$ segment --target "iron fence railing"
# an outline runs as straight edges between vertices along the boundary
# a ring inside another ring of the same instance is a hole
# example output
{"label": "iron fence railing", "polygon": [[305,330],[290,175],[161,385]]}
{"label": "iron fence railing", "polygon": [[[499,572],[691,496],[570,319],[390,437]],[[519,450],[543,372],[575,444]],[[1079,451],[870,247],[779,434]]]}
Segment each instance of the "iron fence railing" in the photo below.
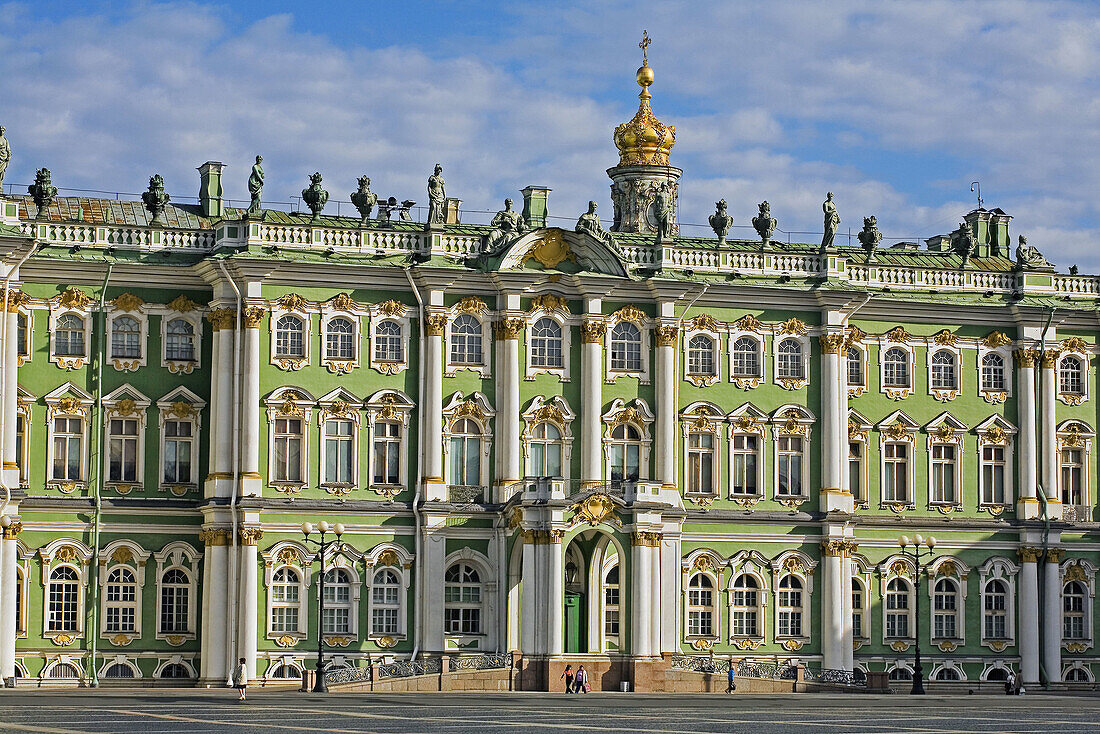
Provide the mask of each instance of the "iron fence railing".
{"label": "iron fence railing", "polygon": [[505,653],[495,653],[487,654],[451,657],[448,663],[448,672],[467,670],[477,670],[500,669],[509,666],[509,655]]}
{"label": "iron fence railing", "polygon": [[379,678],[407,677],[431,674],[437,674],[441,672],[441,662],[439,658],[427,658],[419,661],[397,661],[380,665],[378,667]]}
{"label": "iron fence railing", "polygon": [[351,683],[368,682],[372,681],[372,673],[370,667],[353,668],[341,667],[340,668],[330,669],[325,672],[325,682],[330,685]]}
{"label": "iron fence railing", "polygon": [[850,671],[835,669],[819,669],[805,668],[804,673],[804,681],[862,687],[867,685],[866,676],[861,670]]}
{"label": "iron fence railing", "polygon": [[[726,675],[732,665],[736,676],[746,678],[781,680],[796,680],[798,676],[798,666],[791,663],[767,661],[732,661],[728,659],[706,656],[678,656],[671,659],[672,668],[695,672]],[[811,682],[862,687],[866,685],[866,675],[860,670],[851,671],[815,668],[803,666],[803,680]]]}

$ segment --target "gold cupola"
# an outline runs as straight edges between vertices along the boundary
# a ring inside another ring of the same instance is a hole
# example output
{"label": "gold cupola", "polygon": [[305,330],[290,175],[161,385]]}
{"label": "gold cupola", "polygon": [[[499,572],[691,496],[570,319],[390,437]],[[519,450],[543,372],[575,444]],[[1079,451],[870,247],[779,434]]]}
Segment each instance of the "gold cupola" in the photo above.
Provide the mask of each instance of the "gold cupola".
{"label": "gold cupola", "polygon": [[669,153],[675,141],[675,127],[660,122],[653,113],[650,107],[651,94],[649,88],[654,80],[654,71],[648,66],[647,48],[652,40],[644,32],[642,41],[639,45],[643,51],[643,65],[637,70],[636,79],[642,90],[639,95],[640,102],[638,110],[633,119],[616,127],[613,138],[620,154],[619,166],[638,165],[669,166]]}

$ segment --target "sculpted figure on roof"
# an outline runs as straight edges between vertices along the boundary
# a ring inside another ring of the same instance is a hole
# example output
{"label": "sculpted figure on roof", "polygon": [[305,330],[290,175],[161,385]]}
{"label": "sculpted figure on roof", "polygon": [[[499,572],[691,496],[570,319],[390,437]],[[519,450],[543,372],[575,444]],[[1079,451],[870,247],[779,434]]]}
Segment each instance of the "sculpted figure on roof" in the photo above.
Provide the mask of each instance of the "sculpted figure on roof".
{"label": "sculpted figure on roof", "polygon": [[527,225],[521,214],[513,209],[513,201],[510,197],[504,200],[504,209],[497,212],[491,223],[493,229],[487,237],[484,250],[489,253],[493,253],[509,244],[527,231]]}
{"label": "sculpted figure on roof", "polygon": [[[5,135],[5,130],[4,126],[0,126],[0,187],[2,187],[5,174],[11,159],[11,152],[10,145]],[[2,188],[0,188],[0,193],[2,193]]]}
{"label": "sculpted figure on roof", "polygon": [[263,159],[261,155],[257,155],[248,180],[248,190],[250,194],[251,201],[247,211],[250,215],[260,212],[261,208],[261,195],[264,183],[264,171],[261,164]]}
{"label": "sculpted figure on roof", "polygon": [[1038,249],[1027,244],[1027,238],[1020,234],[1016,251],[1016,257],[1017,267],[1021,269],[1048,269],[1053,267],[1053,264],[1048,261],[1041,253]]}
{"label": "sculpted figure on roof", "polygon": [[824,233],[822,243],[822,249],[829,248],[833,246],[835,234],[841,221],[835,205],[833,201],[833,193],[828,191],[826,199],[822,206],[824,214]]}
{"label": "sculpted figure on roof", "polygon": [[666,181],[661,183],[657,189],[654,204],[654,210],[659,242],[672,240],[672,231],[674,200],[670,184]]}
{"label": "sculpted figure on roof", "polygon": [[445,205],[446,199],[445,182],[441,174],[443,170],[441,164],[436,164],[433,175],[428,178],[427,191],[429,200],[428,225],[436,224],[441,225],[445,220]]}
{"label": "sculpted figure on roof", "polygon": [[575,230],[580,233],[585,233],[589,235],[603,243],[613,250],[617,252],[617,248],[612,235],[603,228],[596,213],[597,206],[597,202],[590,201],[588,207],[588,211],[579,217]]}

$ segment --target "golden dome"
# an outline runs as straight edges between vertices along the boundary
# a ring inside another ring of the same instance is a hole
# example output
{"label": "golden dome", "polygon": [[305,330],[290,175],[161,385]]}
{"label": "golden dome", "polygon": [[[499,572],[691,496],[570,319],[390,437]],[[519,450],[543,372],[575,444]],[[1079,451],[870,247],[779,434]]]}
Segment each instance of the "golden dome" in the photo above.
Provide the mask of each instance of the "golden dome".
{"label": "golden dome", "polygon": [[[651,97],[649,86],[653,83],[654,75],[644,56],[643,66],[638,69],[636,79],[642,90],[639,96],[640,102],[638,110],[631,121],[618,125],[614,132],[613,139],[620,153],[619,165],[649,165],[668,166],[670,150],[675,141],[675,127],[660,122],[652,112],[649,101]],[[643,52],[648,44],[644,38]]]}

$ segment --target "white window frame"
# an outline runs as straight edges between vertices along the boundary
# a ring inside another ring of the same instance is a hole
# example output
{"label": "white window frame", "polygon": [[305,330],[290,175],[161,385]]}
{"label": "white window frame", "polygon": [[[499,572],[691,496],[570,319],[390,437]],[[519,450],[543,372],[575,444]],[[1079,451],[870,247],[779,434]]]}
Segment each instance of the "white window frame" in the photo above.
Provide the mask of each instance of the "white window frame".
{"label": "white window frame", "polygon": [[[532,380],[536,375],[543,374],[557,375],[560,382],[567,382],[571,379],[572,343],[572,332],[573,320],[565,313],[560,310],[550,311],[540,309],[528,315],[524,321],[525,335],[525,348],[526,360],[525,379]],[[533,352],[534,332],[535,325],[543,319],[548,319],[556,323],[561,330],[561,344],[562,362],[561,366],[549,366],[535,365]],[[493,346],[495,350],[507,341],[498,338]]]}
{"label": "white window frame", "polygon": [[[859,472],[860,490],[858,494],[851,485],[849,474],[850,466],[846,463],[842,486],[852,495],[854,506],[866,508],[869,502],[870,479],[869,470],[870,463],[869,458],[871,446],[869,439],[870,431],[874,426],[863,416],[853,409],[849,409],[847,431],[848,443],[860,443]],[[850,449],[848,453],[850,461]]]}
{"label": "white window frame", "polygon": [[[361,402],[353,395],[341,389],[337,389],[318,399],[317,404],[319,410],[318,421],[318,443],[317,486],[330,494],[344,496],[360,486],[360,444],[362,428]],[[327,443],[326,424],[331,421],[349,421],[352,425],[350,439],[351,473],[350,482],[330,482],[325,475]]]}
{"label": "white window frame", "polygon": [[[754,569],[745,568],[731,575],[727,591],[728,597],[729,641],[734,644],[738,641],[750,642],[763,642],[766,625],[765,610],[769,593],[764,574]],[[756,598],[756,605],[737,605],[737,582],[742,577],[752,579],[756,584],[754,591]],[[735,621],[737,614],[743,611],[752,612],[755,616],[755,633],[741,632],[737,631]]]}
{"label": "white window frame", "polygon": [[[330,599],[325,602],[326,609],[345,608],[348,613],[348,630],[344,632],[325,632],[323,619],[318,619],[318,625],[327,645],[335,645],[348,641],[359,641],[360,604],[363,581],[356,567],[356,561],[345,556],[343,546],[340,552],[327,558],[325,565],[326,578],[325,582],[327,590],[330,583],[326,575],[338,570],[348,575],[348,590],[349,598],[347,603],[334,602]],[[320,568],[313,576],[313,586],[315,590],[311,595],[310,604],[317,608],[317,596],[320,592]],[[356,560],[360,557],[356,553]]]}
{"label": "white window frame", "polygon": [[651,431],[651,427],[655,418],[647,403],[641,398],[634,399],[629,406],[622,398],[616,398],[602,418],[604,425],[603,445],[604,465],[604,474],[606,481],[610,482],[612,474],[612,432],[615,427],[626,424],[632,425],[638,431],[640,438],[639,463],[639,472],[638,481],[648,481],[650,474],[650,458],[653,441]]}
{"label": "white window frame", "polygon": [[[406,593],[401,583],[402,575],[399,569],[389,566],[379,566],[371,569],[369,613],[368,620],[370,636],[375,638],[388,637],[394,637],[401,631],[401,608],[402,596]],[[379,612],[393,612],[393,629],[375,627],[375,615]],[[389,590],[392,586],[394,593],[394,599],[392,603],[385,599],[379,600],[379,591],[383,589]],[[396,580],[394,584],[379,583],[380,574],[385,579],[391,577]]]}
{"label": "white window frame", "polygon": [[[1090,561],[1079,558],[1066,558],[1059,566],[1060,647],[1072,653],[1083,653],[1093,647],[1095,638],[1094,625],[1094,610],[1096,599],[1096,586],[1095,582],[1096,568]],[[1064,590],[1069,581],[1076,581],[1084,586],[1085,592],[1084,605],[1084,637],[1079,639],[1069,639],[1064,637]]]}
{"label": "white window frame", "polygon": [[531,446],[534,441],[534,430],[540,423],[548,423],[554,425],[561,435],[560,441],[562,454],[561,465],[563,479],[568,480],[571,476],[571,463],[573,440],[572,424],[576,415],[566,400],[560,396],[545,397],[540,395],[534,397],[521,415],[524,422],[524,428],[521,434],[521,440],[524,462],[524,474],[531,475],[528,470],[531,453]]}
{"label": "white window frame", "polygon": [[[914,393],[915,367],[915,358],[914,351],[908,342],[894,341],[886,334],[880,340],[878,348],[879,383],[880,393],[892,400],[901,400],[909,397]],[[888,351],[895,349],[901,350],[906,358],[906,367],[908,379],[905,385],[895,386],[886,384],[886,362],[885,357]]]}
{"label": "white window frame", "polygon": [[[734,329],[727,336],[727,365],[729,380],[738,387],[745,390],[756,388],[764,381],[764,373],[766,358],[766,342],[757,332]],[[735,361],[734,346],[738,340],[746,336],[756,343],[757,375],[738,375],[734,368]]]}
{"label": "white window frame", "polygon": [[[314,325],[313,315],[319,312],[317,308],[298,295],[291,292],[269,303],[268,323],[270,338],[269,352],[271,364],[285,371],[296,371],[311,363],[312,336]],[[277,350],[278,334],[277,326],[280,319],[290,314],[301,320],[303,327],[302,339],[303,351],[302,356],[280,355]]]}
{"label": "white window frame", "polygon": [[[366,620],[367,628],[364,638],[378,641],[403,640],[408,636],[408,594],[411,578],[414,556],[401,546],[393,543],[381,543],[370,550],[364,558],[367,574],[363,581],[370,586],[367,591],[367,611]],[[376,633],[373,627],[374,607],[374,579],[376,572],[386,569],[396,572],[399,582],[397,616],[398,631],[394,633]]]}
{"label": "white window frame", "polygon": [[25,350],[17,352],[17,366],[22,366],[32,361],[34,354],[34,313],[32,309],[28,307],[20,307],[18,310],[18,316],[23,317],[26,331],[24,344]]}
{"label": "white window frame", "polygon": [[[926,590],[928,607],[928,639],[933,645],[946,640],[964,646],[966,639],[966,610],[967,606],[969,567],[962,563],[957,557],[944,555],[936,558],[927,569],[927,581],[924,585]],[[935,620],[936,613],[935,602],[935,589],[938,582],[945,579],[954,584],[957,604],[954,614],[956,623],[956,635],[952,637],[935,637]]]}
{"label": "white window frame", "polygon": [[856,649],[865,644],[869,644],[871,639],[871,608],[870,597],[872,586],[869,571],[860,560],[853,558],[851,562],[852,571],[851,580],[847,593],[854,594],[853,585],[859,585],[862,603],[857,610],[853,600],[852,609],[853,615],[858,612],[861,616],[861,630],[859,635],[855,635],[854,619],[853,623],[853,643]]}
{"label": "white window frame", "polygon": [[[190,374],[197,368],[201,369],[202,365],[203,326],[202,315],[199,311],[193,310],[186,312],[171,310],[171,303],[168,309],[160,314],[161,349],[160,348],[161,367],[168,369],[172,374]],[[193,331],[192,337],[194,360],[181,360],[169,359],[167,354],[168,334],[169,322],[181,320],[191,324]]]}
{"label": "white window frame", "polygon": [[[103,398],[103,433],[104,449],[101,453],[102,464],[101,470],[105,486],[113,489],[120,494],[126,494],[145,487],[145,462],[147,419],[147,411],[151,404],[150,400],[130,385],[124,384]],[[114,480],[110,478],[110,446],[114,435],[111,430],[112,420],[133,420],[137,421],[135,479],[131,481],[122,479]]]}
{"label": "white window frame", "polygon": [[[1060,401],[1067,405],[1075,406],[1081,404],[1089,399],[1090,376],[1089,363],[1091,355],[1072,352],[1064,352],[1058,359],[1056,368],[1057,382],[1057,394]],[[1070,359],[1076,360],[1080,364],[1081,370],[1081,390],[1077,392],[1068,391],[1064,389],[1062,377],[1063,364]]]}
{"label": "white window frame", "polygon": [[[444,333],[444,375],[452,378],[458,371],[470,371],[487,378],[492,375],[491,356],[494,345],[492,338],[492,325],[495,315],[481,299],[474,297],[468,297],[461,300],[450,309]],[[468,316],[479,323],[481,339],[481,363],[469,363],[453,361],[452,341],[455,320],[463,316]],[[527,327],[528,333],[531,327],[529,320]]]}
{"label": "white window frame", "polygon": [[453,481],[450,457],[450,445],[456,421],[467,418],[480,428],[480,466],[479,471],[480,487],[484,497],[488,498],[489,490],[492,485],[491,467],[489,462],[493,440],[493,420],[495,413],[488,400],[482,393],[475,391],[467,396],[460,392],[454,393],[443,408],[444,424],[442,439],[442,453],[444,469],[444,482],[448,487],[465,485],[456,485]]}
{"label": "white window frame", "polygon": [[[266,605],[266,639],[292,643],[308,638],[309,630],[309,613],[311,602],[309,590],[311,585],[312,567],[315,557],[304,545],[295,541],[281,541],[260,554],[264,562],[265,573],[264,582]],[[297,603],[298,623],[296,631],[274,630],[274,613],[275,605],[273,589],[274,578],[277,572],[285,568],[294,571],[298,578],[298,596]]]}
{"label": "white window frame", "polygon": [[[360,366],[360,361],[362,345],[362,322],[360,317],[355,314],[341,311],[328,311],[323,309],[322,313],[319,333],[320,339],[319,349],[321,357],[320,362],[331,373],[339,375],[347,374]],[[349,358],[345,358],[339,355],[334,356],[330,355],[328,341],[330,325],[337,320],[348,321],[351,325],[351,342],[352,352]]]}
{"label": "white window frame", "polygon": [[[682,342],[683,356],[683,379],[698,387],[706,387],[714,384],[722,379],[721,370],[721,335],[718,331],[707,328],[700,328],[698,321],[692,321],[692,327],[683,336]],[[690,371],[691,341],[697,337],[703,337],[709,340],[713,371],[709,373],[694,373]]]}
{"label": "white window frame", "polygon": [[[928,394],[941,402],[947,402],[955,399],[961,392],[962,372],[961,368],[962,360],[962,352],[956,347],[946,345],[930,346],[927,352],[927,376]],[[953,359],[953,374],[954,388],[945,388],[933,386],[933,358],[940,353],[946,353],[951,355]]]}
{"label": "white window frame", "polygon": [[[196,638],[198,610],[202,603],[198,590],[198,579],[203,553],[186,541],[176,541],[166,545],[161,551],[153,554],[156,565],[156,576],[155,639],[167,641],[169,645],[177,646]],[[161,624],[163,599],[162,588],[164,575],[170,570],[178,570],[184,573],[188,579],[188,588],[187,623],[185,631],[162,632]]]}
{"label": "white window frame", "polygon": [[[944,661],[935,664],[929,674],[928,680],[930,683],[937,682],[944,682],[948,683],[955,682],[964,682],[968,680],[966,673],[962,666],[952,661]],[[953,671],[958,675],[957,681],[939,681],[938,677],[941,672],[946,670]]]}
{"label": "white window frame", "polygon": [[[606,558],[600,568],[599,607],[599,637],[601,641],[599,649],[604,652],[615,652],[622,648],[623,633],[625,622],[623,599],[623,568],[617,555]],[[618,631],[615,635],[607,632],[608,617],[611,612],[615,612]],[[613,584],[608,582],[607,578],[612,569],[617,569],[617,575],[618,582]],[[613,604],[608,603],[608,594],[609,590],[615,590],[617,603]]]}
{"label": "white window frame", "polygon": [[[772,627],[775,641],[783,643],[784,648],[792,652],[800,648],[811,640],[813,623],[811,613],[814,588],[813,579],[817,563],[804,554],[797,551],[787,551],[782,553],[771,562],[773,602],[775,606],[772,623]],[[793,576],[801,582],[801,634],[780,634],[780,581],[787,576]]]}
{"label": "white window frame", "polygon": [[1092,508],[1091,476],[1093,465],[1091,454],[1091,448],[1095,434],[1092,428],[1082,420],[1070,419],[1059,424],[1057,428],[1058,454],[1058,468],[1057,475],[1058,491],[1056,496],[1059,502],[1063,502],[1065,490],[1063,476],[1063,470],[1062,451],[1067,450],[1079,450],[1082,456],[1082,460],[1080,465],[1082,501],[1074,506]]}
{"label": "white window frame", "polygon": [[[851,343],[846,345],[843,356],[843,360],[845,381],[849,397],[857,397],[862,395],[867,391],[868,375],[867,348],[863,344],[855,343]],[[858,353],[859,370],[862,376],[862,382],[858,384],[853,384],[850,380],[850,363],[848,352],[854,350]]]}
{"label": "white window frame", "polygon": [[[963,481],[964,442],[963,437],[968,429],[966,425],[946,411],[925,426],[927,457],[927,490],[928,506],[937,508],[942,512],[962,507]],[[935,498],[935,478],[937,461],[935,455],[937,447],[948,447],[952,448],[954,454],[952,476],[954,497],[950,500],[940,500]]]}
{"label": "white window frame", "polygon": [[[995,652],[1001,652],[1007,648],[1016,644],[1016,582],[1019,566],[1007,558],[995,557],[988,560],[979,567],[980,598],[979,603],[980,622],[979,626],[981,645],[989,648]],[[991,581],[999,581],[1006,586],[1005,631],[1005,639],[986,637],[986,607],[987,587]]]}
{"label": "white window frame", "polygon": [[[268,474],[267,485],[279,491],[294,494],[309,485],[310,449],[311,422],[315,401],[301,388],[284,388],[276,389],[267,399],[268,447]],[[301,420],[301,448],[299,453],[300,471],[300,482],[276,480],[276,421],[281,419]]]}
{"label": "white window frame", "polygon": [[[201,425],[202,412],[207,404],[194,393],[182,386],[171,391],[157,401],[159,440],[157,485],[160,491],[167,491],[176,496],[182,496],[188,492],[197,489],[201,481],[200,470]],[[191,481],[184,483],[170,483],[165,481],[166,461],[167,457],[166,446],[168,437],[164,434],[167,421],[191,422]]]}
{"label": "white window frame", "polygon": [[[774,501],[798,504],[809,499],[810,485],[811,439],[813,427],[816,419],[808,409],[802,406],[787,404],[775,410],[770,419],[772,427],[772,468],[771,472]],[[800,438],[802,445],[800,467],[800,494],[779,494],[779,473],[781,442],[785,438]]]}
{"label": "white window frame", "polygon": [[[144,610],[143,599],[143,591],[146,579],[146,562],[151,553],[132,541],[120,540],[108,544],[99,554],[100,619],[99,636],[117,646],[125,645],[143,636],[142,619]],[[135,597],[133,602],[112,603],[108,601],[107,584],[111,572],[119,568],[126,569],[132,573],[135,581]],[[134,609],[134,631],[108,631],[107,610],[110,605]]]}
{"label": "white window frame", "polygon": [[[772,362],[774,383],[788,390],[794,390],[802,388],[809,384],[811,342],[807,336],[789,333],[784,333],[773,336]],[[801,377],[797,378],[782,377],[780,368],[781,345],[788,340],[792,340],[798,343],[800,347],[801,369]]]}
{"label": "white window frame", "polygon": [[[90,362],[92,319],[93,315],[90,311],[81,309],[60,308],[57,299],[51,299],[51,304],[49,320],[49,334],[50,362],[65,370],[72,370],[79,369]],[[75,315],[81,319],[83,324],[84,354],[75,356],[65,355],[59,355],[56,350],[56,337],[58,321],[64,316],[69,314]]]}
{"label": "white window frame", "polygon": [[[46,487],[68,493],[86,488],[89,475],[89,432],[91,428],[90,414],[94,401],[90,395],[71,383],[66,382],[43,397],[47,405],[47,438]],[[80,468],[80,475],[77,480],[55,479],[51,476],[54,459],[54,418],[74,418],[82,421],[82,434]]]}
{"label": "white window frame", "polygon": [[[642,385],[649,385],[651,381],[651,350],[652,328],[655,321],[633,306],[625,306],[607,317],[604,341],[605,347],[605,383],[614,384],[620,376],[636,377]],[[632,322],[640,331],[640,343],[641,369],[637,371],[612,368],[611,349],[612,334],[614,327],[623,322]]]}
{"label": "white window frame", "polygon": [[[67,538],[57,538],[38,550],[41,561],[40,581],[43,588],[42,633],[44,638],[51,639],[57,644],[76,639],[84,639],[86,620],[86,591],[88,584],[89,565],[92,558],[92,551],[80,541]],[[53,571],[62,566],[68,567],[74,570],[77,577],[76,630],[49,630],[49,610],[50,578]]]}
{"label": "white window frame", "polygon": [[[681,412],[680,419],[682,438],[682,481],[684,493],[705,497],[718,497],[721,491],[722,448],[725,416],[719,408],[712,403],[697,402],[689,405]],[[691,473],[691,456],[695,453],[705,453],[691,448],[691,434],[706,434],[711,436],[712,444],[709,452],[711,456],[711,491],[702,493],[689,491],[688,484]]]}
{"label": "white window frame", "polygon": [[448,555],[443,564],[444,579],[447,569],[457,563],[464,563],[476,569],[479,575],[481,588],[480,606],[481,612],[480,633],[476,635],[447,633],[445,626],[440,630],[444,638],[446,649],[457,649],[472,651],[489,651],[495,649],[497,634],[497,617],[496,600],[498,587],[495,575],[490,573],[491,565],[485,556],[469,548],[464,548]]}
{"label": "white window frame", "polygon": [[[879,596],[881,612],[881,636],[882,644],[899,652],[903,652],[916,641],[915,632],[915,619],[916,597],[914,581],[916,571],[909,559],[899,555],[892,555],[879,566]],[[887,596],[890,582],[900,579],[908,585],[906,614],[907,620],[906,637],[889,637],[887,619],[894,610],[888,609]],[[895,647],[893,643],[905,643],[901,645]]]}
{"label": "white window frame", "polygon": [[[381,304],[376,304],[370,308],[368,343],[366,347],[369,351],[370,367],[381,374],[390,375],[400,374],[409,368],[411,340],[411,318],[412,310],[403,304],[391,300]],[[380,361],[376,359],[375,346],[377,327],[382,321],[392,321],[398,324],[400,328],[402,347],[402,361]]]}
{"label": "white window frame", "polygon": [[[148,316],[142,311],[140,306],[131,311],[120,309],[112,303],[109,307],[106,319],[106,336],[105,340],[106,358],[116,371],[133,372],[147,364],[148,350]],[[113,353],[113,341],[116,320],[125,317],[132,318],[138,324],[139,334],[139,355],[135,357],[115,357]]]}
{"label": "white window frame", "polygon": [[[880,471],[879,490],[879,498],[880,508],[898,511],[915,507],[916,488],[915,483],[916,444],[915,435],[920,426],[899,409],[875,426],[879,434],[879,467]],[[908,445],[906,461],[906,483],[908,497],[903,501],[895,499],[887,499],[885,495],[887,467],[886,445],[895,443]]]}
{"label": "white window frame", "polygon": [[[1014,465],[1014,437],[1017,432],[1016,428],[998,415],[992,415],[974,428],[974,432],[977,436],[977,444],[979,508],[997,516],[1006,508],[1014,504],[1014,489],[1015,473],[1012,469]],[[1005,475],[1005,505],[990,504],[983,501],[981,481],[984,476],[985,464],[983,448],[989,445],[999,445],[1004,447],[1006,468]]]}
{"label": "white window frame", "polygon": [[[715,573],[706,571],[689,569],[684,574],[684,582],[683,639],[689,643],[695,640],[719,640],[721,627],[718,598],[721,588],[719,576]],[[710,593],[710,605],[693,605],[691,599],[693,589],[691,583],[697,577],[705,578],[710,581],[711,587],[701,587],[701,591]],[[711,627],[709,634],[702,631],[693,632],[690,627],[693,613],[703,614],[707,613],[711,614]]]}
{"label": "white window frame", "polygon": [[[999,404],[1005,402],[1013,393],[1013,383],[1014,363],[1010,347],[998,347],[994,349],[990,349],[983,344],[979,343],[976,365],[978,394],[987,402],[993,404]],[[1001,357],[1004,367],[1005,390],[987,390],[983,378],[983,365],[985,357],[990,354],[996,354]]]}
{"label": "white window frame", "polygon": [[[374,393],[365,402],[367,440],[367,485],[373,491],[388,497],[393,497],[408,486],[409,443],[408,445],[410,417],[415,405],[410,397],[398,390],[385,389]],[[398,424],[399,452],[399,481],[396,485],[374,482],[375,444],[376,422],[390,422]]]}

